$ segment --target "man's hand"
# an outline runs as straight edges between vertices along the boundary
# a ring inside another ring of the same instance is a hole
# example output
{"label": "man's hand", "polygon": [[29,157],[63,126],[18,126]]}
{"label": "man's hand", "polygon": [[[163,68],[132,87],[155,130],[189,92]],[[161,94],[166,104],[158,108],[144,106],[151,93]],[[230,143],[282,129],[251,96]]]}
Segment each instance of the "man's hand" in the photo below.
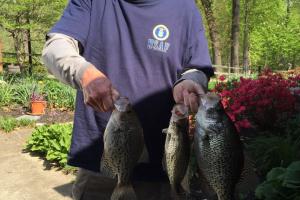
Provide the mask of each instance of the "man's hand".
{"label": "man's hand", "polygon": [[196,113],[198,110],[200,99],[200,95],[205,94],[204,90],[203,90],[202,86],[191,80],[183,80],[176,85],[173,90],[173,96],[176,103],[181,103],[189,107],[189,109],[192,113]]}
{"label": "man's hand", "polygon": [[97,111],[104,112],[111,111],[114,107],[114,101],[118,99],[119,98],[119,94],[117,90],[113,88],[111,81],[101,72],[98,70],[93,66],[91,66],[84,71],[81,82],[83,90],[85,104],[89,105],[90,106]]}

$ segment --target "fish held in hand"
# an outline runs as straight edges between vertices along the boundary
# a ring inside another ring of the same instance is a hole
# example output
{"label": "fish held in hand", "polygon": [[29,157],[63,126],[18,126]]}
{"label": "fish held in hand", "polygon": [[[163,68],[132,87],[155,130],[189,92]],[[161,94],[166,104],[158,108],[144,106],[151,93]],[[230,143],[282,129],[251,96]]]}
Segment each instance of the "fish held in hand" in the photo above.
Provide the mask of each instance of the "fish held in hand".
{"label": "fish held in hand", "polygon": [[188,124],[188,108],[183,105],[175,105],[172,111],[172,115],[169,126],[168,128],[163,130],[164,133],[166,133],[165,150],[165,156],[166,170],[168,175],[172,190],[175,196],[179,195],[184,193],[181,183],[186,173],[189,161],[190,149],[189,139],[188,132],[189,127]]}
{"label": "fish held in hand", "polygon": [[115,102],[115,109],[112,113],[104,133],[104,149],[102,157],[101,166],[101,172],[114,178],[118,177],[117,178],[117,185],[112,193],[111,200],[133,200],[137,199],[136,195],[132,186],[130,180],[133,170],[137,163],[143,151],[144,145],[144,140],[142,127],[137,116],[129,102],[128,98],[122,97]]}
{"label": "fish held in hand", "polygon": [[244,158],[242,144],[237,131],[233,123],[225,112],[218,95],[213,93],[209,93],[201,96],[201,105],[196,116],[196,128],[194,142],[195,152],[199,167],[209,184],[217,194],[219,200],[234,200],[234,195],[235,187],[239,180],[243,168]]}

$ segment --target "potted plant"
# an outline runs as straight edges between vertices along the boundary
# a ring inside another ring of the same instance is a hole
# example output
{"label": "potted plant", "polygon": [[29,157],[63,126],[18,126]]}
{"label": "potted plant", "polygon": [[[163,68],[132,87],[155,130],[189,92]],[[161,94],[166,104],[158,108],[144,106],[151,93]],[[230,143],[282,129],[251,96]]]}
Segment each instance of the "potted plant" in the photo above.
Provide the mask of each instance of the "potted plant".
{"label": "potted plant", "polygon": [[41,115],[45,114],[45,109],[47,104],[46,103],[46,99],[45,101],[44,95],[39,94],[36,90],[35,88],[30,97],[30,103],[31,113],[29,114],[34,115]]}

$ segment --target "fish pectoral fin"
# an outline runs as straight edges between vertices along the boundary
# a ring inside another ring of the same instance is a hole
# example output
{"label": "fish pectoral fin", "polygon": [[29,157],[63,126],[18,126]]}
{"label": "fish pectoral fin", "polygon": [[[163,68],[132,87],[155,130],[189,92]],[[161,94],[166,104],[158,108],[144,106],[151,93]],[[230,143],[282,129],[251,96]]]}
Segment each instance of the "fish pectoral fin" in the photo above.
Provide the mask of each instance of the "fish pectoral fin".
{"label": "fish pectoral fin", "polygon": [[104,152],[101,160],[100,171],[103,175],[104,175],[110,178],[114,179],[115,177],[115,173],[114,173],[112,168],[110,166],[107,159],[106,160],[105,155]]}
{"label": "fish pectoral fin", "polygon": [[166,128],[162,130],[162,133],[167,134],[168,132],[168,128]]}
{"label": "fish pectoral fin", "polygon": [[142,154],[141,155],[139,159],[138,163],[146,163],[150,161],[149,156],[149,155],[146,145],[144,145]]}

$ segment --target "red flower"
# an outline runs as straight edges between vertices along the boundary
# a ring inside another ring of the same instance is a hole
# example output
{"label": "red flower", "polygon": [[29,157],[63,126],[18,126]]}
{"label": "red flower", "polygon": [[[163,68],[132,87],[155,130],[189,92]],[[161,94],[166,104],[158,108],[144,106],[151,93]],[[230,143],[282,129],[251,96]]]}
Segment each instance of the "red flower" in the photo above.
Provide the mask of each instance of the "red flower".
{"label": "red flower", "polygon": [[220,77],[219,75],[219,80],[221,81],[225,81],[226,79],[225,75],[221,75]]}
{"label": "red flower", "polygon": [[[224,108],[228,115],[235,124],[238,130],[241,128],[249,128],[252,124],[262,130],[270,130],[276,128],[276,126],[285,120],[288,120],[292,113],[295,112],[295,98],[289,88],[300,86],[300,76],[291,76],[286,79],[284,79],[282,75],[274,73],[267,69],[257,80],[241,77],[239,81],[235,81],[219,82],[214,90],[220,94]],[[294,91],[294,93],[299,93],[299,91]]]}

